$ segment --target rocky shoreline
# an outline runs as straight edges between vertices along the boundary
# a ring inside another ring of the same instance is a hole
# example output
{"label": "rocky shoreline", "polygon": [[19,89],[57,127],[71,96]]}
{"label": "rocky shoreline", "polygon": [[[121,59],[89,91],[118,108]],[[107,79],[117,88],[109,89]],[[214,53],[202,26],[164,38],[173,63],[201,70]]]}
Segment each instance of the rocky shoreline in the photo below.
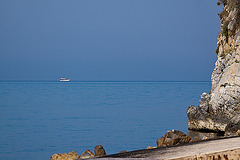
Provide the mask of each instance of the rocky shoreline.
{"label": "rocky shoreline", "polygon": [[[222,159],[226,160],[228,159],[232,159],[236,160],[240,158],[240,146],[238,145],[240,142],[240,137],[229,137],[231,138],[226,138],[206,140],[200,141],[184,144],[174,146],[164,147],[159,147],[154,149],[150,149],[138,150],[124,153],[120,154],[109,155],[107,156],[101,157],[101,159],[133,159],[137,158],[150,159],[162,159],[167,160],[165,159],[178,160],[209,160]],[[99,156],[98,159],[100,158]]]}
{"label": "rocky shoreline", "polygon": [[[143,158],[145,153],[151,153],[148,150],[158,150],[158,152],[162,152],[172,146],[177,146],[185,144],[191,144],[197,142],[202,142],[208,139],[214,139],[219,137],[215,134],[220,134],[220,137],[225,137],[240,136],[240,0],[219,0],[218,5],[224,6],[223,11],[219,15],[221,22],[221,32],[219,32],[216,52],[218,57],[211,79],[212,83],[212,90],[208,93],[203,93],[201,96],[198,107],[191,105],[187,110],[189,130],[190,128],[189,136],[180,131],[174,130],[169,131],[162,137],[157,140],[157,147],[150,147],[146,150],[141,150],[130,152],[123,151],[119,154],[107,156],[105,151],[102,145],[95,146],[94,153],[89,150],[84,151],[80,156],[74,151],[67,154],[54,154],[51,158],[51,160],[71,160],[91,158],[108,157],[117,158],[134,157],[130,155],[139,155],[134,158]],[[208,131],[205,133],[210,135],[205,137],[204,134],[196,136],[195,131]],[[218,152],[218,156],[226,158]],[[209,134],[213,131],[213,134]],[[240,153],[240,150],[236,153]]]}
{"label": "rocky shoreline", "polygon": [[[235,137],[213,138],[211,138],[204,136],[201,139],[198,137],[191,138],[187,135],[180,131],[176,130],[170,130],[163,136],[156,141],[157,145],[157,147],[149,147],[146,149],[139,150],[127,152],[128,151],[122,151],[116,154],[108,155],[106,155],[106,153],[102,145],[95,146],[94,153],[89,150],[84,151],[81,155],[79,155],[74,151],[68,153],[59,154],[61,153],[55,154],[51,157],[51,160],[78,160],[83,159],[114,158],[155,158],[158,156],[163,156],[160,154],[170,154],[169,148],[176,147],[186,146],[191,145],[204,143],[210,141],[228,139],[235,138]],[[236,135],[240,136],[240,129],[236,134]],[[239,150],[240,152],[240,146],[237,144]],[[222,153],[218,153],[219,155]]]}

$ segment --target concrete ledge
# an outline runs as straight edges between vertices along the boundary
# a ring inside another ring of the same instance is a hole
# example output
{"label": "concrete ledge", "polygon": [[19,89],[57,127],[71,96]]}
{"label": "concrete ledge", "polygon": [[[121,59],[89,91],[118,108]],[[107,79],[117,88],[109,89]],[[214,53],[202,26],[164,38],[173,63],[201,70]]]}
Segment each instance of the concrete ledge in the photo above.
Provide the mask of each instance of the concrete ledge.
{"label": "concrete ledge", "polygon": [[178,158],[172,158],[175,160],[239,160],[240,158],[240,149],[232,149],[234,150],[230,150],[218,152],[205,154],[204,153],[202,154],[197,155],[193,156],[190,156]]}
{"label": "concrete ledge", "polygon": [[145,159],[155,159],[168,160],[172,159],[177,160],[231,160],[229,159],[235,160],[239,160],[240,158],[240,137],[234,137],[230,138],[227,138],[211,140],[201,141],[193,143],[190,143],[183,145],[176,146],[151,149],[138,150],[129,152],[110,155],[102,157],[100,158],[103,159],[140,159],[138,158]]}

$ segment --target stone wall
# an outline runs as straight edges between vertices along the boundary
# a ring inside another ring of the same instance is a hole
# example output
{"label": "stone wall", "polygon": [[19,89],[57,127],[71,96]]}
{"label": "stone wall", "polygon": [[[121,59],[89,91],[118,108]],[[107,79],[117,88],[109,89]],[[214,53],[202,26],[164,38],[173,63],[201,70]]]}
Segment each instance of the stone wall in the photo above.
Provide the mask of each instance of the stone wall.
{"label": "stone wall", "polygon": [[222,152],[210,153],[205,153],[192,156],[178,158],[174,158],[174,160],[240,160],[240,149],[232,149],[234,150],[220,151]]}

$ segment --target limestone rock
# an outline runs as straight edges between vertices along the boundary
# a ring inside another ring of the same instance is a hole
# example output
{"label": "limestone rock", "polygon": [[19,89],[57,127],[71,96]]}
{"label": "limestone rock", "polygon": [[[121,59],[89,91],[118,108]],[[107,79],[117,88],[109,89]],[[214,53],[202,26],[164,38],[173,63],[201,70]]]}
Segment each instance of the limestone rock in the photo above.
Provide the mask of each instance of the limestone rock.
{"label": "limestone rock", "polygon": [[199,114],[196,106],[192,105],[188,107],[187,112],[188,118],[192,120],[197,119],[195,118],[199,117]]}
{"label": "limestone rock", "polygon": [[60,154],[62,153],[55,154],[52,156],[51,156],[50,160],[75,160],[79,159],[79,155],[74,151],[70,152],[68,154],[66,153]]}
{"label": "limestone rock", "polygon": [[169,131],[162,137],[157,140],[157,146],[159,147],[170,146],[177,145],[185,143],[188,143],[191,139],[191,138],[182,132],[177,130],[173,130]]}
{"label": "limestone rock", "polygon": [[[229,121],[240,113],[240,21],[240,17],[239,19],[240,12],[239,8],[240,4],[233,4],[237,1],[228,0],[224,8],[223,15],[220,16],[222,25],[221,26],[222,31],[219,35],[217,44],[218,50],[218,60],[216,61],[214,70],[211,78],[212,84],[212,88],[209,94],[203,93],[199,102],[199,107],[191,106],[187,108],[187,114],[189,119],[188,123],[189,129],[198,130],[212,130],[217,132],[221,131],[224,132],[230,128],[232,121]],[[240,129],[239,126],[234,123],[233,125],[236,127],[234,130]],[[228,27],[228,31],[223,31],[223,27]]]}
{"label": "limestone rock", "polygon": [[94,153],[95,151],[95,156],[105,156],[106,154],[106,153],[102,145],[97,145],[96,147],[95,145]]}
{"label": "limestone rock", "polygon": [[157,147],[149,146],[148,145],[147,149],[153,149]]}
{"label": "limestone rock", "polygon": [[80,159],[93,158],[95,155],[89,150],[84,151],[80,156]]}
{"label": "limestone rock", "polygon": [[239,129],[236,133],[237,136],[240,136],[240,131]]}
{"label": "limestone rock", "polygon": [[189,130],[188,132],[188,136],[192,138],[192,139],[196,139],[194,138],[197,137],[200,139],[204,139],[202,138],[207,137],[207,139],[216,139],[222,137],[220,138],[224,137],[224,134],[223,133],[209,132],[204,132],[193,130]]}
{"label": "limestone rock", "polygon": [[225,135],[229,135],[233,136],[237,135],[237,131],[239,131],[240,127],[240,114],[238,114],[234,116],[229,122],[226,127],[226,130]]}

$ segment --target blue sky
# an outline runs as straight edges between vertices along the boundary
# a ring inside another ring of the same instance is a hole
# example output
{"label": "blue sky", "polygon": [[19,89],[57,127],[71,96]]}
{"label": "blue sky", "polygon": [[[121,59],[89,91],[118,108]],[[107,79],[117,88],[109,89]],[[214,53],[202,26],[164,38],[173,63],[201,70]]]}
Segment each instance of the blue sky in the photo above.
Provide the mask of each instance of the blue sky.
{"label": "blue sky", "polygon": [[0,0],[0,80],[58,80],[60,77],[65,76],[73,80],[89,80],[93,81],[97,80],[120,81],[136,81],[140,80],[149,81],[210,81],[211,74],[217,57],[215,52],[217,39],[217,36],[220,30],[220,24],[218,14],[221,10],[216,4],[217,0],[106,0]]}

